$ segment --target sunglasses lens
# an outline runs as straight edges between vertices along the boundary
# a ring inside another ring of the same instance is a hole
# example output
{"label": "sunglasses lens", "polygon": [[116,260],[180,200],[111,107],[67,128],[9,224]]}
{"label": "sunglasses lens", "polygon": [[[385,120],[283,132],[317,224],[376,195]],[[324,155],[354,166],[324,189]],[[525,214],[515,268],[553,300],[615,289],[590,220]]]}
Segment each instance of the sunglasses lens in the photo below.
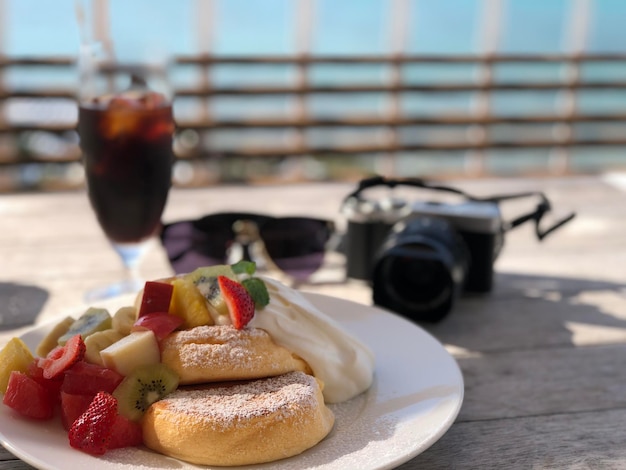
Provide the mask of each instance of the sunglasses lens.
{"label": "sunglasses lens", "polygon": [[304,218],[281,218],[269,220],[261,226],[259,231],[268,254],[277,267],[296,279],[302,281],[307,279],[323,265],[325,248],[330,236],[330,231],[326,221]]}
{"label": "sunglasses lens", "polygon": [[179,222],[165,226],[161,234],[161,241],[172,267],[176,273],[188,273],[199,267],[225,263],[227,258],[227,251],[233,236],[229,225],[222,224],[207,218],[196,222]]}

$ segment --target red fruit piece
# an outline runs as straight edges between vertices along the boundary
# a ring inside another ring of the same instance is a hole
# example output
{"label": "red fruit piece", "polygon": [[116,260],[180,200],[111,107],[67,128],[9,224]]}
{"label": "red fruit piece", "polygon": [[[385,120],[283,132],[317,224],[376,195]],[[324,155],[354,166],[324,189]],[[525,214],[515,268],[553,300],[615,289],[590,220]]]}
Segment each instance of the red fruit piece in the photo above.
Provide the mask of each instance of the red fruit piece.
{"label": "red fruit piece", "polygon": [[61,387],[61,391],[71,394],[77,394],[94,396],[100,391],[104,391],[112,393],[123,379],[123,376],[114,370],[101,366],[83,361],[79,361],[65,372],[63,382]]}
{"label": "red fruit piece", "polygon": [[71,394],[64,392],[60,392],[61,406],[61,418],[64,429],[68,431],[72,425],[87,409],[96,395],[89,395]]}
{"label": "red fruit piece", "polygon": [[118,414],[113,425],[113,429],[109,445],[109,449],[138,446],[143,444],[143,437],[141,424],[137,422],[134,422],[123,416]]}
{"label": "red fruit piece", "polygon": [[78,334],[69,339],[64,346],[60,346],[55,348],[44,358],[39,363],[43,370],[43,377],[47,379],[52,379],[59,376],[79,361],[83,359],[86,348],[81,336]]}
{"label": "red fruit piece", "polygon": [[63,382],[63,375],[60,375],[52,379],[44,379],[42,366],[40,366],[41,358],[36,358],[30,364],[26,372],[27,375],[41,385],[48,393],[53,402],[58,402],[60,399],[60,389]]}
{"label": "red fruit piece", "polygon": [[178,328],[184,321],[182,317],[161,312],[153,312],[139,317],[132,327],[132,331],[148,330],[148,329],[153,331],[158,341],[161,340]]}
{"label": "red fruit piece", "polygon": [[110,442],[117,413],[117,399],[107,392],[99,392],[92,401],[87,410],[74,421],[69,430],[69,442],[72,447],[93,455],[103,455],[107,450]]}
{"label": "red fruit piece", "polygon": [[237,329],[241,329],[245,327],[253,317],[255,312],[255,305],[252,298],[244,286],[238,282],[224,276],[219,275],[217,279],[220,290],[228,307],[232,324]]}
{"label": "red fruit piece", "polygon": [[142,299],[138,315],[138,318],[150,313],[159,312],[169,312],[169,307],[173,291],[173,285],[167,283],[155,281],[147,281],[144,287]]}
{"label": "red fruit piece", "polygon": [[45,388],[30,377],[23,373],[18,371],[13,371],[10,375],[6,391],[3,399],[3,403],[16,411],[21,415],[30,418],[43,420],[52,418],[53,414],[53,401]]}

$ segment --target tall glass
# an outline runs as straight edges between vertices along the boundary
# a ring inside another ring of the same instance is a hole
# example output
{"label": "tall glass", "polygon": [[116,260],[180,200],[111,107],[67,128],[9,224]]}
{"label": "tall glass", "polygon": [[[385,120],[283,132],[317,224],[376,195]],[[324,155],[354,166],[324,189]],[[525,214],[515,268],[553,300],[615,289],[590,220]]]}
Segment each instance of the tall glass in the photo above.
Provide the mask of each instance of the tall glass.
{"label": "tall glass", "polygon": [[80,62],[81,79],[78,126],[89,199],[102,229],[121,259],[125,270],[125,276],[118,283],[87,293],[88,300],[96,300],[134,291],[140,286],[138,267],[151,239],[160,229],[161,219],[171,184],[172,168],[174,159],[172,142],[174,127],[171,99],[166,90],[167,78],[165,64],[120,64],[96,49],[87,50],[84,45]]}

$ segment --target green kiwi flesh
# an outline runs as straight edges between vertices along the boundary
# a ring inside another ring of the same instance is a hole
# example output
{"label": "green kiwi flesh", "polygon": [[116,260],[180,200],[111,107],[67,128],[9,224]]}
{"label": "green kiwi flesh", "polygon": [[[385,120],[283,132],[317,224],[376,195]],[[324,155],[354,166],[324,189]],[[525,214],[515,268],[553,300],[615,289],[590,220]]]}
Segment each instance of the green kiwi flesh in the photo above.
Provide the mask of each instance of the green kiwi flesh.
{"label": "green kiwi flesh", "polygon": [[72,337],[79,333],[85,339],[90,334],[112,328],[112,318],[109,312],[105,308],[90,307],[76,320],[72,323],[66,333],[59,337],[58,344],[62,346]]}
{"label": "green kiwi flesh", "polygon": [[166,396],[177,388],[179,383],[179,376],[164,364],[160,363],[137,367],[130,375],[126,376],[114,391],[113,394],[118,400],[118,413],[133,421],[138,421],[143,415],[150,405]]}
{"label": "green kiwi flesh", "polygon": [[204,267],[198,268],[185,276],[192,281],[205,298],[210,305],[216,310],[219,315],[229,315],[228,308],[222,295],[217,282],[217,277],[221,275],[237,280],[237,277],[230,265],[216,265],[214,266]]}

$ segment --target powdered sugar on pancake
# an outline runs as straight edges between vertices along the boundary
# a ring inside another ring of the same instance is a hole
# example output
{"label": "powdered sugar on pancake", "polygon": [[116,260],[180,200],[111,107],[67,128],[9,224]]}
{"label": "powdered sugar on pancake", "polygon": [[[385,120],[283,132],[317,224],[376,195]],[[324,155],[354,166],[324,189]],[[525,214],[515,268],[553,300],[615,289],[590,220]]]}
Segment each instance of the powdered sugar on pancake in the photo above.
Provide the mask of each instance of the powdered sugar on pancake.
{"label": "powdered sugar on pancake", "polygon": [[295,410],[308,410],[316,406],[317,401],[315,395],[316,388],[315,378],[300,372],[293,372],[279,376],[242,383],[226,384],[180,389],[167,396],[160,404],[183,419],[192,418],[220,428],[226,427],[249,426],[249,420],[254,417],[277,413],[282,413],[286,416],[293,416]]}
{"label": "powdered sugar on pancake", "polygon": [[233,326],[203,326],[178,332],[176,336],[176,344],[179,350],[180,360],[191,366],[212,367],[223,366],[226,362],[231,367],[245,367],[247,362],[251,358],[250,345],[257,338],[267,336],[266,331],[255,329],[236,330]]}

